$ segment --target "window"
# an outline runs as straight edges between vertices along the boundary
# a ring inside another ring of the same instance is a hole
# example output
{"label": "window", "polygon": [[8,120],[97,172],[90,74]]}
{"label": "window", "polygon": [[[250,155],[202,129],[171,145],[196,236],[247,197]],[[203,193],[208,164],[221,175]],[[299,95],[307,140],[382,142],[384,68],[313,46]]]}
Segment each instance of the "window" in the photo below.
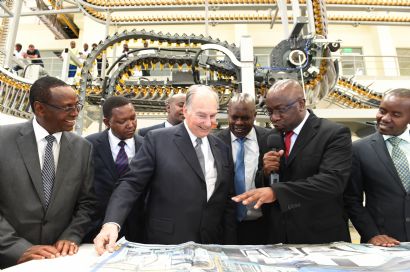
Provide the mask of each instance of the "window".
{"label": "window", "polygon": [[272,50],[272,47],[255,47],[254,50],[254,56],[257,57],[257,66],[266,67],[266,66],[270,66],[270,54]]}
{"label": "window", "polygon": [[341,48],[341,59],[340,57],[341,65],[341,74],[346,76],[347,75],[351,76],[354,75],[365,75],[366,73],[364,59],[362,55],[362,48],[355,48],[347,47],[345,48]]}
{"label": "window", "polygon": [[396,49],[397,53],[397,58],[399,66],[401,76],[410,76],[410,48],[398,48]]}

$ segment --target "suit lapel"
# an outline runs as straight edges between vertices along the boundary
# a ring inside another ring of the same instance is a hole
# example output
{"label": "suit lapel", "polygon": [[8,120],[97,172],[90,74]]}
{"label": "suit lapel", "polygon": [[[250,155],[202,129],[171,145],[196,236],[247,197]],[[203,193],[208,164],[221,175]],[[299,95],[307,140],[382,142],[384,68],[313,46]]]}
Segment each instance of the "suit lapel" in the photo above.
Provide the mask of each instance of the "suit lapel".
{"label": "suit lapel", "polygon": [[177,147],[188,164],[201,179],[205,182],[205,178],[200,165],[194,148],[188,133],[185,128],[184,124],[183,123],[179,125],[176,132],[174,141]]}
{"label": "suit lapel", "polygon": [[298,154],[304,147],[317,133],[317,128],[319,124],[319,119],[311,112],[310,111],[310,115],[303,126],[302,129],[299,134],[289,155],[289,157],[287,161],[287,165],[290,165],[298,155]]}
{"label": "suit lapel", "polygon": [[72,163],[75,159],[73,149],[72,151],[71,137],[70,133],[66,132],[62,132],[62,136],[61,136],[59,156],[58,161],[56,174],[50,201],[49,208],[53,205],[56,195],[58,195],[58,192],[62,185],[63,185],[72,165]]}
{"label": "suit lapel", "polygon": [[399,185],[402,189],[404,191],[406,190],[405,189],[397,172],[393,162],[390,155],[388,151],[383,137],[380,133],[376,132],[372,137],[371,145],[373,149],[377,155],[379,159],[393,178]]}
{"label": "suit lapel", "polygon": [[[221,183],[221,178],[223,169],[222,168],[222,164],[217,162],[221,162],[223,161],[223,157],[221,153],[221,149],[219,148],[218,144],[211,134],[207,136],[208,140],[211,150],[212,154],[214,158],[215,165],[217,172],[217,177],[215,185],[214,192],[216,191],[218,187]],[[229,134],[229,138],[230,140],[230,136]]]}
{"label": "suit lapel", "polygon": [[34,132],[32,121],[28,121],[25,125],[20,131],[21,135],[16,140],[19,151],[22,158],[24,162],[38,196],[44,206],[45,204],[43,187],[41,173],[41,168],[39,160],[38,150]]}
{"label": "suit lapel", "polygon": [[118,174],[116,169],[115,167],[115,163],[113,159],[112,153],[108,137],[108,130],[105,130],[101,135],[101,137],[97,140],[97,144],[95,147],[94,152],[97,152],[104,164],[111,174],[114,179],[118,179]]}

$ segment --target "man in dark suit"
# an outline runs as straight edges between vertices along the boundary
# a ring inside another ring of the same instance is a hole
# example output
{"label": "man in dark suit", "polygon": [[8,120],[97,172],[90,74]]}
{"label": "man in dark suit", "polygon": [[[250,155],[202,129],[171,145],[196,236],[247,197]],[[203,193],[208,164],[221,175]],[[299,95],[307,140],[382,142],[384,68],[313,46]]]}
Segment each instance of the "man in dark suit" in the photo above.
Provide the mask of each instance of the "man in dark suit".
{"label": "man in dark suit", "polygon": [[[377,124],[377,132],[363,139],[356,141],[353,145],[353,164],[351,178],[345,193],[345,202],[350,219],[361,236],[361,242],[382,246],[394,246],[400,242],[410,242],[410,173],[409,169],[410,153],[410,136],[409,132],[410,116],[410,89],[396,89],[387,93],[383,98],[376,116]],[[365,197],[365,206],[363,206],[363,193]]]}
{"label": "man in dark suit", "polygon": [[90,143],[71,132],[75,124],[75,120],[82,107],[74,90],[64,82],[58,79],[50,77],[44,77],[39,79],[31,86],[29,98],[32,109],[35,115],[34,119],[21,124],[0,127],[0,267],[3,268],[34,259],[42,259],[75,254],[91,220],[90,216],[95,207],[95,200],[92,188],[93,175],[94,171],[92,161],[92,147]]}
{"label": "man in dark suit", "polygon": [[167,127],[171,127],[179,124],[184,121],[183,107],[185,103],[186,98],[186,94],[181,93],[171,96],[166,102],[167,120],[163,123],[144,128],[139,129],[137,134],[143,137],[150,131],[156,129]]}
{"label": "man in dark suit", "polygon": [[[256,108],[254,99],[249,94],[243,93],[238,93],[231,98],[228,107],[228,116],[229,128],[223,130],[217,134],[225,143],[231,147],[233,159],[235,163],[235,184],[236,194],[240,194],[251,189],[262,187],[268,185],[260,183],[261,179],[254,179],[258,176],[258,172],[262,171],[263,161],[262,162],[263,154],[260,150],[266,149],[266,141],[261,140],[271,131],[261,127],[254,125],[256,114]],[[254,209],[252,205],[243,206],[242,204],[238,204],[237,210],[238,230],[238,244],[267,244],[267,220],[260,209]]]}
{"label": "man in dark suit", "polygon": [[350,174],[351,162],[351,139],[349,129],[324,119],[316,117],[312,111],[306,109],[303,89],[296,80],[282,80],[274,84],[268,92],[266,102],[266,110],[275,128],[272,133],[281,133],[284,137],[285,150],[266,152],[263,159],[263,171],[266,179],[273,171],[280,174],[280,182],[275,183],[268,187],[251,190],[235,198],[236,201],[243,201],[244,205],[255,202],[255,209],[264,203],[273,203],[269,221],[270,243],[327,243],[337,241],[350,241],[350,237],[347,224],[347,219],[344,214],[343,193]]}
{"label": "man in dark suit", "polygon": [[[109,98],[104,102],[103,107],[104,123],[108,129],[102,132],[89,135],[86,139],[92,143],[94,149],[93,156],[95,168],[94,181],[94,187],[98,202],[98,206],[91,225],[91,229],[84,239],[85,243],[92,243],[93,239],[100,231],[109,199],[114,189],[118,184],[119,179],[128,169],[128,163],[134,156],[142,145],[143,137],[135,135],[137,123],[136,114],[133,105],[127,98],[120,96],[114,96]],[[144,200],[142,197],[135,205],[126,220],[119,236],[125,236],[128,241],[139,242],[143,242],[143,214]],[[126,164],[123,170],[121,160],[125,151]]]}
{"label": "man in dark suit", "polygon": [[112,252],[116,240],[118,236],[118,228],[123,222],[136,199],[141,196],[145,189],[149,190],[146,202],[146,222],[145,235],[147,243],[166,244],[177,244],[190,241],[206,244],[215,243],[235,244],[236,240],[235,203],[230,199],[234,196],[233,181],[233,164],[231,160],[230,149],[218,138],[209,134],[215,124],[218,105],[218,96],[211,88],[203,85],[194,85],[189,88],[184,107],[185,122],[174,127],[154,130],[149,132],[144,139],[143,146],[131,162],[129,172],[121,178],[118,186],[114,191],[111,197],[102,229],[94,240],[96,250],[100,255],[107,249]]}

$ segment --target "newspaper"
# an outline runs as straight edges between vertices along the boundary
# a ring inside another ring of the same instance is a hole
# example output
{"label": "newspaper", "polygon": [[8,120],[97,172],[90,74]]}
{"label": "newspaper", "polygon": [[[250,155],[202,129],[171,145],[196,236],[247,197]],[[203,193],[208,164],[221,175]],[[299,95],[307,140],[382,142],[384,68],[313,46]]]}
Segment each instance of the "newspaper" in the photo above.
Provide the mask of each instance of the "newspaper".
{"label": "newspaper", "polygon": [[205,245],[192,242],[176,245],[149,245],[129,242],[123,238],[117,242],[117,250],[113,253],[104,253],[90,268],[90,272],[141,271],[173,271],[177,272],[190,271],[246,272],[303,271],[410,271],[410,243],[403,243],[399,246],[391,248],[376,247],[369,244],[354,244],[341,242],[318,245],[249,245],[245,246],[233,245]]}

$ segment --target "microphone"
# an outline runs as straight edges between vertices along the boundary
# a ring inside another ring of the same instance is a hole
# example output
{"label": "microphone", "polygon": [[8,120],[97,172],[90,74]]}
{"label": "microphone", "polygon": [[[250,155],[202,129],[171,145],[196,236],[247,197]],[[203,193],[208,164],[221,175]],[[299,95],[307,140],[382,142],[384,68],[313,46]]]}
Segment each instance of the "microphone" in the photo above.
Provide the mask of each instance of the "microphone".
{"label": "microphone", "polygon": [[[280,134],[278,133],[272,133],[274,134],[270,134],[267,139],[267,145],[269,149],[276,152],[282,149],[284,149],[283,144],[283,140]],[[270,175],[269,185],[271,185],[275,183],[279,183],[279,174],[273,171],[272,171]]]}

